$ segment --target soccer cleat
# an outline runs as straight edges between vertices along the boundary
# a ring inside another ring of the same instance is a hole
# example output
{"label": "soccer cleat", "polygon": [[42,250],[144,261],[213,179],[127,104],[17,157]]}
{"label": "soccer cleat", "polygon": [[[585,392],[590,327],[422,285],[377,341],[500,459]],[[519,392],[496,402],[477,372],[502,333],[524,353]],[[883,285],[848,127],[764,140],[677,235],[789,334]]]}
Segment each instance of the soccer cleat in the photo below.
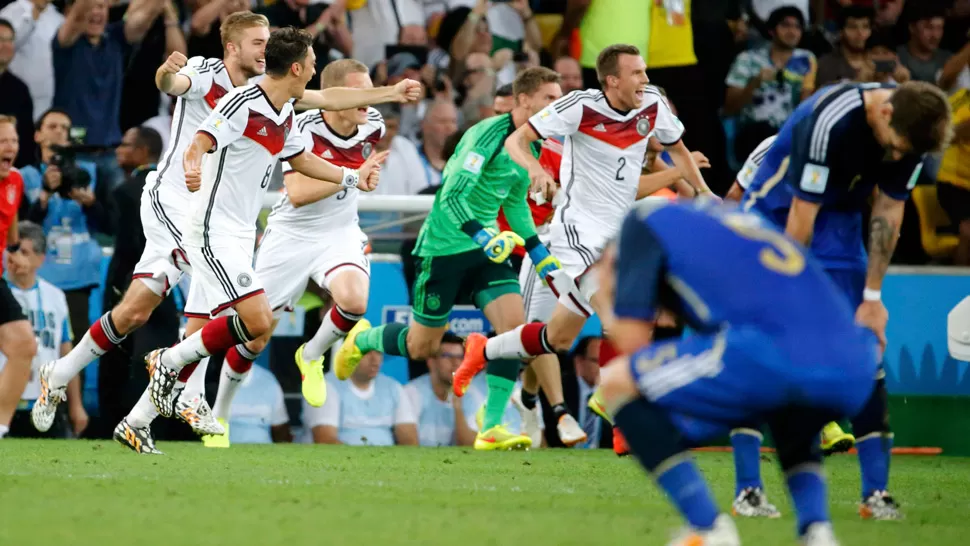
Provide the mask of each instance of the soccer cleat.
{"label": "soccer cleat", "polygon": [[803,546],[838,546],[838,542],[835,537],[831,523],[825,522],[817,522],[811,524],[807,527],[806,531],[800,538],[800,544]]}
{"label": "soccer cleat", "polygon": [[302,383],[302,393],[308,404],[314,407],[321,407],[325,402],[327,393],[326,388],[326,384],[323,371],[324,356],[309,362],[305,361],[303,355],[303,350],[306,344],[302,344],[297,350],[295,354],[295,362],[300,370]]}
{"label": "soccer cleat", "polygon": [[344,381],[350,377],[358,365],[363,356],[361,350],[357,347],[355,342],[357,335],[371,328],[370,322],[365,319],[361,319],[347,334],[341,346],[337,352],[334,361],[334,372],[337,378]]}
{"label": "soccer cleat", "polygon": [[853,448],[855,444],[855,439],[853,435],[845,432],[837,423],[831,422],[823,428],[821,439],[821,448],[826,456],[838,453],[846,452]]}
{"label": "soccer cleat", "polygon": [[761,488],[749,487],[741,491],[732,504],[732,512],[734,516],[771,518],[772,519],[781,517],[781,513],[775,506],[769,503],[767,497]]}
{"label": "soccer cleat", "polygon": [[206,435],[202,436],[202,442],[205,447],[210,448],[230,448],[230,437],[229,433],[230,429],[230,425],[228,421],[219,417],[217,421],[224,429],[225,433],[221,435]]}
{"label": "soccer cleat", "polygon": [[156,449],[151,435],[150,426],[138,428],[131,426],[125,417],[115,428],[113,434],[113,439],[122,445],[139,454],[155,454],[160,455],[164,453]]}
{"label": "soccer cleat", "polygon": [[145,361],[148,369],[149,381],[148,387],[150,399],[157,410],[162,416],[171,417],[173,413],[174,403],[173,391],[178,377],[179,372],[162,364],[161,359],[165,349],[157,349],[145,355]]}
{"label": "soccer cleat", "polygon": [[532,444],[531,439],[527,436],[519,434],[514,434],[510,432],[502,425],[496,425],[488,430],[477,434],[474,444],[474,449],[483,451],[496,450],[524,450],[530,448]]}
{"label": "soccer cleat", "polygon": [[590,397],[587,403],[589,409],[612,425],[613,421],[606,410],[602,395],[599,389],[596,389]]}
{"label": "soccer cleat", "polygon": [[866,499],[860,504],[859,511],[860,516],[864,519],[883,520],[898,520],[903,518],[899,504],[889,495],[887,491],[875,491]]}
{"label": "soccer cleat", "polygon": [[557,426],[557,431],[560,439],[566,447],[572,447],[587,440],[587,436],[574,417],[569,414],[565,414],[560,417]]}
{"label": "soccer cleat", "polygon": [[461,397],[465,394],[474,376],[484,369],[487,363],[485,356],[485,346],[487,342],[487,338],[483,335],[478,333],[472,333],[466,338],[465,347],[465,355],[460,367],[453,373],[453,391],[456,396]]}
{"label": "soccer cleat", "polygon": [[538,409],[538,405],[530,410],[523,405],[521,398],[521,389],[516,389],[511,398],[511,402],[519,414],[522,422],[522,433],[530,438],[533,446],[540,447],[542,439],[542,430],[539,424]]}
{"label": "soccer cleat", "polygon": [[66,400],[66,386],[55,388],[51,387],[51,377],[56,361],[49,361],[41,366],[39,373],[40,393],[31,411],[31,420],[35,428],[40,432],[45,432],[49,430],[56,415],[57,407],[59,403]]}
{"label": "soccer cleat", "polygon": [[187,423],[197,435],[222,435],[226,432],[222,425],[217,421],[213,415],[210,407],[202,395],[197,395],[190,399],[185,399],[180,395],[174,407],[175,414],[181,420]]}
{"label": "soccer cleat", "polygon": [[721,514],[716,518],[713,528],[709,530],[701,530],[688,527],[679,534],[667,546],[740,546],[741,542],[736,526],[733,520],[725,514]]}
{"label": "soccer cleat", "polygon": [[621,457],[629,455],[629,448],[619,428],[615,427],[613,429],[613,449],[616,455]]}

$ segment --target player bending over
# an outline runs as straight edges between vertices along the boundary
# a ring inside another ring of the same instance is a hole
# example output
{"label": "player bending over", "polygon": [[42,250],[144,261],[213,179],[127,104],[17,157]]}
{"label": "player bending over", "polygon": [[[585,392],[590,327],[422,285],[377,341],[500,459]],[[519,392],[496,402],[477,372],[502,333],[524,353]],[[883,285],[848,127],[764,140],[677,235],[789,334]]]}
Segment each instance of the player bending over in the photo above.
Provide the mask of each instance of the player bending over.
{"label": "player bending over", "polygon": [[[819,263],[760,217],[704,200],[700,202],[672,204],[648,202],[638,206],[623,223],[615,261],[614,324],[610,334],[625,356],[616,358],[605,368],[600,389],[607,409],[624,432],[631,451],[688,522],[686,531],[671,544],[733,546],[741,543],[732,518],[718,511],[712,496],[687,449],[719,435],[744,422],[767,423],[777,443],[779,460],[796,510],[798,535],[805,546],[831,546],[836,544],[829,517],[817,437],[826,421],[858,414],[874,391],[878,344],[872,332],[855,324],[852,309],[831,283]],[[661,306],[676,313],[696,332],[681,340],[651,343],[655,319]],[[604,292],[611,292],[611,256],[606,257],[603,269]]]}
{"label": "player bending over", "polygon": [[[365,352],[373,351],[420,360],[431,357],[437,353],[451,309],[459,298],[469,295],[499,333],[509,331],[524,323],[523,305],[516,274],[507,261],[516,244],[524,244],[540,276],[544,278],[560,266],[538,239],[526,200],[529,184],[527,172],[510,159],[502,144],[506,138],[532,116],[561,96],[558,74],[546,68],[532,68],[519,73],[513,85],[516,104],[512,112],[481,121],[465,133],[444,171],[442,187],[437,193],[433,207],[422,227],[414,250],[417,274],[415,281],[412,326],[392,322],[372,329],[366,320],[360,320],[335,356],[334,372],[341,380],[349,377]],[[516,358],[496,361],[486,370],[490,391],[483,423],[474,443],[476,449],[508,449],[529,447],[532,441],[528,436],[510,433],[500,422],[513,391],[522,363]],[[504,208],[506,217],[514,232],[495,230],[499,207]],[[535,158],[539,152],[537,145],[529,151]]]}

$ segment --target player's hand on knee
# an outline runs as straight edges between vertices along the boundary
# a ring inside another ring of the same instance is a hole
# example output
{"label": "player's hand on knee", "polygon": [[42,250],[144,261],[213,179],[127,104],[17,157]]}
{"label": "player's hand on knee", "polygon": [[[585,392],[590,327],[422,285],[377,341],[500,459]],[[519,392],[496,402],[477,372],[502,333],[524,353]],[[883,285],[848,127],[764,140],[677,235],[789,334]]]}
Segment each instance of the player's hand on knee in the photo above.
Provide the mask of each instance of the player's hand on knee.
{"label": "player's hand on knee", "polygon": [[561,263],[555,256],[551,255],[547,248],[543,245],[538,245],[529,251],[529,255],[534,265],[536,272],[543,283],[548,285],[548,279],[553,272],[561,269]]}
{"label": "player's hand on knee", "polygon": [[885,332],[888,321],[888,311],[880,299],[872,301],[864,301],[858,308],[855,317],[857,323],[871,330],[876,336],[880,346],[880,355],[885,351],[887,340]]}
{"label": "player's hand on knee", "polygon": [[524,240],[516,233],[509,231],[505,231],[498,233],[494,230],[490,228],[484,228],[476,234],[473,240],[481,246],[490,260],[496,263],[503,263],[510,257],[516,245],[524,245]]}

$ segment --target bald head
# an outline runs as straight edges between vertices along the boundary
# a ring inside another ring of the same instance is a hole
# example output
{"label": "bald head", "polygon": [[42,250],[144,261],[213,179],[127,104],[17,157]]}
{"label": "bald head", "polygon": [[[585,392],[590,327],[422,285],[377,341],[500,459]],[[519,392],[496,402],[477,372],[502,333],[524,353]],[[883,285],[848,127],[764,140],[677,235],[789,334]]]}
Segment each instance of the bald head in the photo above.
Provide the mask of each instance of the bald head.
{"label": "bald head", "polygon": [[577,60],[571,57],[565,56],[559,58],[554,65],[554,70],[560,74],[561,78],[561,86],[564,94],[577,90],[581,90],[583,86],[581,68]]}
{"label": "bald head", "polygon": [[458,112],[456,107],[451,101],[435,101],[429,106],[422,123],[422,132],[425,143],[434,147],[442,147],[448,137],[457,131],[458,127]]}

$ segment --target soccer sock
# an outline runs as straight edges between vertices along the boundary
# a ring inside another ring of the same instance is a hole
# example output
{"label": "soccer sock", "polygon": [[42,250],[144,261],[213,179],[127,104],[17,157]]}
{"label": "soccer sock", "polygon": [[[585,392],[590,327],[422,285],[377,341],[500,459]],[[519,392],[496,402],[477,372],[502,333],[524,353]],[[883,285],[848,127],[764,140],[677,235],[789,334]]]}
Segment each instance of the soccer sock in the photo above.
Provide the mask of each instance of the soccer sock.
{"label": "soccer sock", "polygon": [[736,486],[735,497],[746,488],[764,488],[760,472],[760,449],[764,436],[757,430],[750,428],[740,428],[732,431],[730,437],[734,457]]}
{"label": "soccer sock", "polygon": [[[208,365],[211,357],[206,357],[199,362],[193,373],[191,373],[186,382],[184,394],[190,399],[199,396],[204,396],[205,388],[205,384]],[[188,369],[188,365],[183,370]]]}
{"label": "soccer sock", "polygon": [[176,383],[176,387],[184,387],[198,366],[200,362],[192,362],[183,367],[178,376]]}
{"label": "soccer sock", "polygon": [[89,364],[121,343],[127,337],[119,333],[108,312],[92,325],[84,335],[78,344],[74,346],[68,354],[57,361],[51,376],[52,387],[60,387],[64,386]]}
{"label": "soccer sock", "polygon": [[610,340],[605,337],[603,337],[600,344],[598,365],[604,367],[614,358],[620,354],[620,353],[614,344]]}
{"label": "soccer sock", "polygon": [[561,403],[556,405],[551,408],[555,417],[557,421],[565,415],[569,414],[568,407],[565,403]]}
{"label": "soccer sock", "polygon": [[226,354],[221,372],[215,404],[212,409],[214,416],[228,421],[230,417],[230,410],[233,398],[252,366],[258,355],[251,352],[243,345],[239,344],[229,349]]}
{"label": "soccer sock", "polygon": [[355,337],[355,345],[364,353],[376,351],[393,356],[402,356],[410,359],[407,349],[407,333],[409,329],[406,325],[398,323],[390,323],[366,330]]}
{"label": "soccer sock", "polygon": [[521,364],[518,360],[495,360],[488,363],[486,370],[486,378],[488,387],[482,431],[486,431],[495,426],[502,424],[502,419],[515,387],[515,383]]}
{"label": "soccer sock", "polygon": [[795,467],[786,472],[786,480],[796,513],[799,536],[803,535],[810,524],[829,521],[826,487],[821,465],[814,463],[807,463]]}
{"label": "soccer sock", "polygon": [[866,499],[875,491],[883,491],[888,488],[890,461],[893,438],[888,425],[886,401],[887,397],[884,379],[880,379],[873,393],[862,410],[852,421],[853,431],[857,435],[856,445],[861,473],[862,499]]}
{"label": "soccer sock", "polygon": [[313,361],[319,359],[329,347],[338,340],[343,338],[364,316],[347,312],[334,305],[324,318],[323,322],[314,335],[305,345],[303,351],[303,358],[307,361]]}
{"label": "soccer sock", "polygon": [[126,418],[130,426],[137,428],[141,428],[150,425],[158,414],[157,410],[151,401],[149,390],[145,389],[136,404],[130,411]]}
{"label": "soccer sock", "polygon": [[680,434],[662,409],[642,398],[637,398],[623,405],[615,412],[614,420],[623,431],[630,449],[644,468],[651,474],[690,525],[698,529],[711,529],[718,515],[718,511],[710,491],[684,445]]}
{"label": "soccer sock", "polygon": [[529,410],[533,410],[536,406],[538,399],[538,393],[529,393],[523,389],[521,392],[521,398],[522,404],[525,408]]}
{"label": "soccer sock", "polygon": [[242,344],[254,339],[247,330],[241,318],[237,315],[216,318],[207,323],[202,329],[187,337],[174,347],[165,351],[162,356],[162,364],[169,368],[181,371],[182,368],[189,364],[216,352],[226,350],[237,344]]}
{"label": "soccer sock", "polygon": [[486,359],[490,360],[506,358],[510,359],[514,358],[518,359],[547,354],[556,352],[549,343],[546,334],[546,325],[542,323],[529,323],[517,327],[512,330],[488,339],[485,350]]}

